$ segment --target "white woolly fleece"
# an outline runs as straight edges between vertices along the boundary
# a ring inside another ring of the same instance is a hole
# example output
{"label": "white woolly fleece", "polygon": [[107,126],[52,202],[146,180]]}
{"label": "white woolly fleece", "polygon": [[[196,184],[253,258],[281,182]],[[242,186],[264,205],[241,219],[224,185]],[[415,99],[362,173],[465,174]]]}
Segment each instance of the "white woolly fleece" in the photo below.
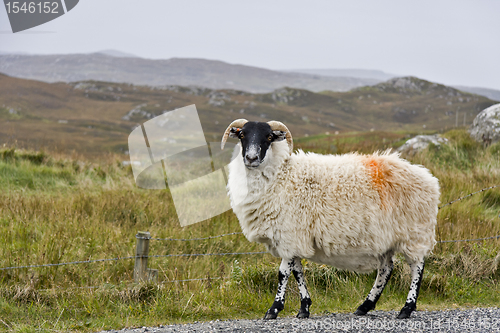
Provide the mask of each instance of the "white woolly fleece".
{"label": "white woolly fleece", "polygon": [[286,141],[272,143],[263,162],[258,168],[250,170],[244,166],[241,150],[229,165],[228,191],[233,209],[239,220],[243,232],[249,241],[264,243],[273,256],[289,259],[298,257],[358,272],[369,272],[378,267],[380,256],[388,252],[400,252],[411,262],[419,261],[429,254],[435,243],[435,228],[440,194],[438,180],[424,167],[411,164],[396,154],[385,153],[369,155],[350,154],[340,155],[322,155],[300,151],[290,156]]}

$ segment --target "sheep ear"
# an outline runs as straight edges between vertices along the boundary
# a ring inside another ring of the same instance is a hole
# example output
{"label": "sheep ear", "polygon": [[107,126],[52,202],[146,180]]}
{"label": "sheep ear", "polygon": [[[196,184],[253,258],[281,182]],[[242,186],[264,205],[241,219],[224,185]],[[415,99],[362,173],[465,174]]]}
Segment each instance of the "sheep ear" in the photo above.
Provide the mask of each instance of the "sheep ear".
{"label": "sheep ear", "polygon": [[273,133],[274,141],[278,142],[284,140],[286,137],[286,133],[285,131],[281,131],[277,130],[278,131],[273,131]]}
{"label": "sheep ear", "polygon": [[241,128],[236,127],[232,127],[229,132],[229,137],[237,139],[239,138],[239,134],[241,130]]}

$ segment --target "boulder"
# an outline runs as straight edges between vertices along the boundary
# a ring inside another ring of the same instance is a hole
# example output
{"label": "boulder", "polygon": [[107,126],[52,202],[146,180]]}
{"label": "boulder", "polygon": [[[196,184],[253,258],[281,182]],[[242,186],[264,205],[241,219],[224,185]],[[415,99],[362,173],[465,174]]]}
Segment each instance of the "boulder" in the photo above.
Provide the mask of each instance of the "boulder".
{"label": "boulder", "polygon": [[445,144],[449,141],[447,139],[442,137],[438,134],[433,135],[419,135],[415,137],[410,139],[404,144],[396,150],[402,153],[411,153],[413,154],[424,149],[431,143],[439,147],[441,144]]}
{"label": "boulder", "polygon": [[477,115],[469,129],[469,132],[473,138],[477,141],[482,143],[486,145],[500,141],[500,103],[491,106],[487,108],[482,111]]}

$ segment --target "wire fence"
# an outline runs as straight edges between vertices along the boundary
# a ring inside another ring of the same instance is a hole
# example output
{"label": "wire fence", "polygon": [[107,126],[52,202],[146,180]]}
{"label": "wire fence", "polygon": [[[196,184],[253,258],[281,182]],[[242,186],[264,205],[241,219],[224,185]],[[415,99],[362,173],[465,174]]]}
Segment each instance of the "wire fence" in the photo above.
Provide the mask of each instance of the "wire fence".
{"label": "wire fence", "polygon": [[242,232],[232,232],[234,233],[229,233],[213,236],[206,237],[200,238],[183,239],[173,238],[154,238],[140,237],[136,236],[137,239],[146,239],[162,241],[195,241],[213,239],[218,238],[226,236],[233,235],[242,234]]}
{"label": "wire fence", "polygon": [[6,270],[19,269],[30,268],[51,267],[68,265],[81,264],[95,263],[100,262],[115,261],[127,259],[148,258],[154,258],[177,257],[186,257],[209,256],[215,256],[238,255],[265,254],[269,252],[264,251],[260,252],[244,252],[222,253],[214,253],[192,254],[177,254],[159,255],[137,256],[120,257],[114,258],[89,260],[69,262],[62,263],[46,264],[34,265],[20,266],[16,266],[0,268],[0,270]]}
{"label": "wire fence", "polygon": [[454,203],[462,200],[478,193],[484,192],[484,191],[500,187],[500,185],[496,185],[489,187],[481,189],[481,190],[471,193],[467,195],[454,200],[447,203],[437,208],[440,209],[441,209],[445,207]]}
{"label": "wire fence", "polygon": [[18,269],[31,268],[50,267],[79,264],[92,263],[111,261],[115,261],[119,260],[130,259],[136,258],[136,256],[130,256],[126,257],[121,257],[105,259],[85,260],[81,261],[67,262],[63,263],[45,264],[36,265],[16,266],[0,268],[0,270],[7,270]]}
{"label": "wire fence", "polygon": [[493,239],[500,239],[500,235],[495,236],[488,237],[482,238],[472,239],[454,240],[443,240],[436,242],[439,243],[447,243],[464,242],[481,241]]}
{"label": "wire fence", "polygon": [[[260,252],[237,252],[215,253],[174,254],[158,255],[140,255],[111,258],[87,260],[68,262],[35,265],[15,266],[0,268],[0,271],[19,269],[23,269],[49,267],[63,266],[67,265],[86,264],[123,260],[136,259],[158,258],[179,257],[219,256],[251,255],[255,255],[269,253],[266,251],[262,251]],[[244,234],[241,232],[233,232],[213,236],[205,237],[184,239],[182,238],[161,238],[145,237],[138,235],[135,237],[139,240],[174,241],[197,241],[213,239],[234,235]],[[472,239],[450,240],[442,240],[436,242],[438,243],[450,243],[465,242],[482,241],[494,239],[500,239],[500,235],[488,237]],[[437,208],[442,210],[442,208],[481,192],[500,187],[500,185],[497,185],[488,187],[451,201]],[[188,279],[178,280],[162,281],[161,283],[166,283],[183,282],[220,279],[216,277],[212,278],[208,277],[209,278]]]}
{"label": "wire fence", "polygon": [[160,283],[164,284],[168,283],[185,282],[199,281],[214,280],[218,280],[222,278],[220,277],[209,277],[205,278],[197,278],[191,279],[177,280],[163,281]]}

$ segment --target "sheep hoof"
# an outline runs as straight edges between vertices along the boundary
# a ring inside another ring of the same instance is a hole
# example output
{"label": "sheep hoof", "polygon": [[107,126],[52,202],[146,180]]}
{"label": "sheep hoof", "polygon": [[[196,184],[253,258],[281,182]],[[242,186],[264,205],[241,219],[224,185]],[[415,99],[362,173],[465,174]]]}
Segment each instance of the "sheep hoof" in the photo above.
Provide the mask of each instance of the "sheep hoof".
{"label": "sheep hoof", "polygon": [[301,306],[299,312],[296,317],[300,319],[309,318],[310,312],[309,313],[309,308],[312,304],[312,302],[310,298],[305,298],[301,300]]}
{"label": "sheep hoof", "polygon": [[304,319],[309,318],[310,314],[311,313],[307,312],[299,311],[299,312],[296,317],[300,319]]}
{"label": "sheep hoof", "polygon": [[397,317],[397,319],[405,319],[410,318],[411,314],[415,309],[415,307],[410,307],[412,306],[405,305],[402,309]]}
{"label": "sheep hoof", "polygon": [[358,308],[354,313],[355,315],[359,316],[363,316],[367,314],[367,312],[363,311]]}
{"label": "sheep hoof", "polygon": [[278,314],[278,312],[274,313],[271,312],[271,309],[267,311],[263,319],[266,320],[276,319]]}
{"label": "sheep hoof", "polygon": [[276,319],[278,315],[279,312],[284,309],[284,304],[281,302],[275,300],[273,304],[266,313],[263,319],[266,320],[272,319]]}
{"label": "sheep hoof", "polygon": [[369,311],[375,309],[375,303],[369,300],[365,300],[363,304],[362,303],[354,313],[355,315],[362,316],[366,315],[368,312]]}

